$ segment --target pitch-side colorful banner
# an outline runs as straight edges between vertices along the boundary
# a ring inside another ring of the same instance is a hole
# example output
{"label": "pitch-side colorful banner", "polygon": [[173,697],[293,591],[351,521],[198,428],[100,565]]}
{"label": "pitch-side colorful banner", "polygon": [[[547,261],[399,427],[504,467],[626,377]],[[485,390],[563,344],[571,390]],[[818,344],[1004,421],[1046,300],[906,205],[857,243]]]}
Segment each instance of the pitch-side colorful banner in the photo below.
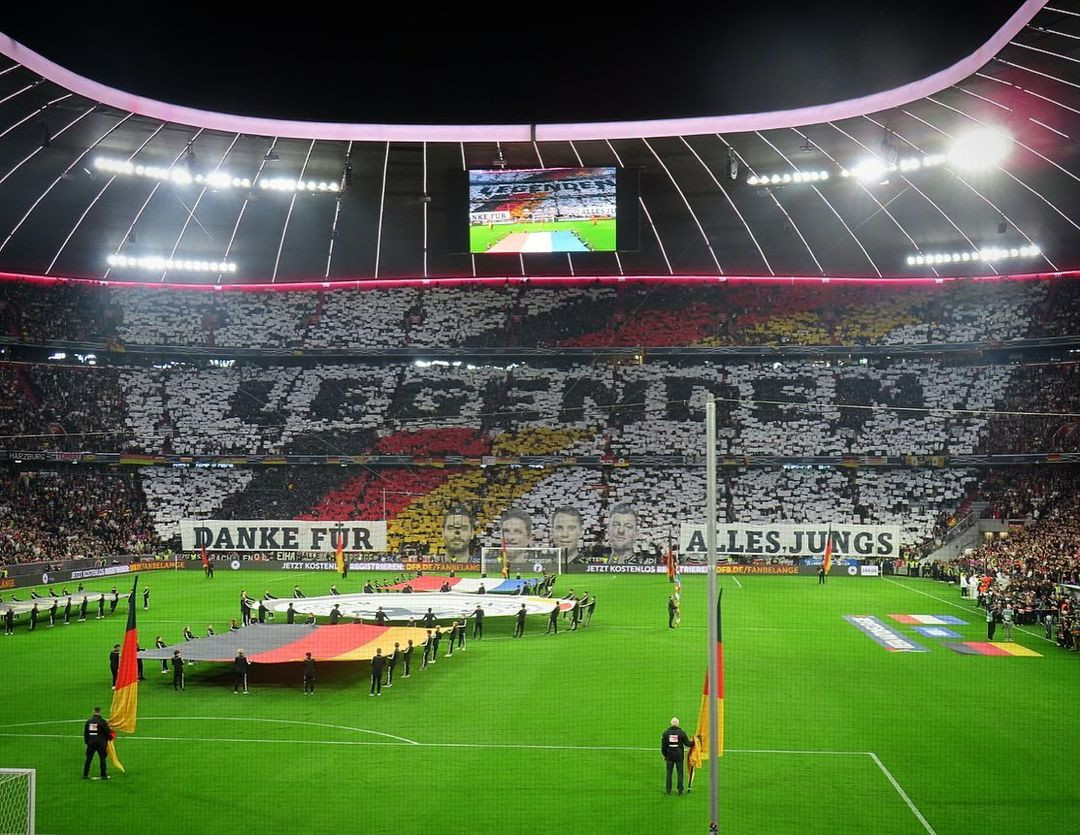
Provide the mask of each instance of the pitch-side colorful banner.
{"label": "pitch-side colorful banner", "polygon": [[386,551],[386,523],[382,521],[311,521],[289,520],[189,520],[180,521],[182,550],[215,552],[228,551],[285,551],[316,552],[334,555],[341,541],[345,553],[366,551],[377,552]]}
{"label": "pitch-side colorful banner", "polygon": [[[804,557],[823,555],[829,535],[829,525],[781,523],[719,524],[717,530],[717,552],[722,555]],[[832,557],[883,558],[898,558],[900,554],[900,525],[878,525],[832,524],[831,529]],[[680,550],[683,560],[694,559],[704,560],[707,554],[705,525],[683,521],[680,525]]]}

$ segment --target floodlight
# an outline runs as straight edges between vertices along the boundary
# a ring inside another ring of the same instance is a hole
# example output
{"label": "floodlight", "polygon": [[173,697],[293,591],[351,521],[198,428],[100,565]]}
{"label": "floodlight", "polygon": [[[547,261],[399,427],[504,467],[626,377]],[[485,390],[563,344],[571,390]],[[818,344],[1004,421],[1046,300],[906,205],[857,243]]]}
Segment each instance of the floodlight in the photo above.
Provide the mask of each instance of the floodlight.
{"label": "floodlight", "polygon": [[1007,157],[1012,145],[1012,138],[1007,132],[994,128],[978,128],[960,135],[953,142],[948,155],[949,161],[956,167],[967,170],[979,170],[996,167]]}

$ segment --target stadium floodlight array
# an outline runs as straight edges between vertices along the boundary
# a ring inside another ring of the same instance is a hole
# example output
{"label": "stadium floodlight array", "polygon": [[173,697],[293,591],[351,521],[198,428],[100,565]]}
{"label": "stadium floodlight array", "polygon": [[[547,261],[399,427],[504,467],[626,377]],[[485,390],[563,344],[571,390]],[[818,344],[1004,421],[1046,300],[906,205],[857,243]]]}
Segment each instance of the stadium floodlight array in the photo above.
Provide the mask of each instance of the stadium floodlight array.
{"label": "stadium floodlight array", "polygon": [[825,171],[815,171],[805,172],[798,171],[779,174],[750,175],[746,181],[749,186],[762,186],[785,185],[795,183],[808,183],[829,180],[829,173]]}
{"label": "stadium floodlight array", "polygon": [[266,190],[271,190],[295,192],[338,192],[340,188],[337,182],[329,181],[302,180],[282,177],[276,178],[264,178],[259,180],[259,188]]}
{"label": "stadium floodlight array", "polygon": [[200,173],[192,174],[185,165],[168,167],[137,164],[127,160],[114,159],[98,156],[93,163],[95,170],[118,175],[125,175],[148,178],[180,185],[198,184],[217,189],[234,188],[251,188],[251,179],[231,176],[228,172],[216,171],[205,175]]}
{"label": "stadium floodlight array", "polygon": [[895,172],[907,173],[938,166],[944,164],[949,158],[944,154],[927,155],[906,157],[899,159],[893,164],[889,164],[876,157],[868,157],[859,161],[850,168],[842,169],[841,173],[842,177],[853,177],[865,183],[878,183],[890,173]]}
{"label": "stadium floodlight array", "polygon": [[910,266],[935,265],[968,262],[992,262],[1016,258],[1036,257],[1041,254],[1041,249],[1033,244],[1014,247],[985,247],[979,250],[965,250],[949,253],[922,253],[907,256],[906,262]]}
{"label": "stadium floodlight array", "polygon": [[988,127],[980,127],[963,133],[954,139],[949,150],[948,158],[950,163],[958,168],[970,171],[976,171],[996,167],[1006,158],[1011,149],[1012,139],[1010,134],[1000,129]]}
{"label": "stadium floodlight array", "polygon": [[219,273],[234,273],[238,270],[236,262],[214,261],[195,259],[168,258],[160,256],[128,256],[115,254],[109,256],[107,260],[110,267],[123,268],[137,268],[153,270],[164,270],[188,272]]}

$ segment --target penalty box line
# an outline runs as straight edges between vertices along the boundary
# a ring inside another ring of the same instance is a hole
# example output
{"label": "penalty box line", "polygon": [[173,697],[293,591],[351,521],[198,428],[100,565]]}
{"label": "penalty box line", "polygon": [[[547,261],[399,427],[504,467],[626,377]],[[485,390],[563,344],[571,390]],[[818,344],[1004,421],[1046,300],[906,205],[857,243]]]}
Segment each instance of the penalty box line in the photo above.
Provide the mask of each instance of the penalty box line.
{"label": "penalty box line", "polygon": [[[419,742],[398,737],[401,741],[335,740],[311,740],[215,737],[198,737],[199,742],[245,743],[300,745],[420,747],[433,748],[453,748],[561,751],[593,751],[655,754],[656,749],[652,747],[618,746],[582,746],[503,743],[453,743]],[[929,835],[936,835],[936,832],[894,776],[874,752],[788,749],[726,749],[725,754],[774,755],[868,756],[885,777]],[[71,740],[72,734],[13,733],[0,733],[0,737]],[[139,735],[124,737],[124,741],[149,741],[192,742],[194,737],[156,736]]]}

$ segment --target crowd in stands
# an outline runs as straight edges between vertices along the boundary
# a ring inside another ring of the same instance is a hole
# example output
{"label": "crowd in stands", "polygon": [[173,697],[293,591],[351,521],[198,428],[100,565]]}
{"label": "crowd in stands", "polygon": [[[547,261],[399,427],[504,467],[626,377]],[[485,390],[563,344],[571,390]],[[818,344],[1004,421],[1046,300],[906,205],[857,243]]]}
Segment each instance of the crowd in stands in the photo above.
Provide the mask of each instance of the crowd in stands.
{"label": "crowd in stands", "polygon": [[704,454],[700,429],[706,393],[720,398],[719,425],[725,454],[821,455],[858,454],[884,455],[973,453],[987,418],[967,412],[946,417],[944,410],[990,410],[1001,404],[1011,369],[999,366],[961,367],[928,360],[901,360],[882,366],[824,364],[807,360],[768,364],[682,365],[660,362],[620,367],[601,365],[499,368],[492,366],[449,367],[330,365],[308,368],[272,366],[199,369],[126,367],[118,372],[125,402],[129,447],[144,453],[209,454],[361,454],[379,450],[380,440],[402,432],[479,428],[487,432],[564,428],[578,431],[571,446],[549,452],[615,456]]}
{"label": "crowd in stands", "polygon": [[[931,360],[902,360],[878,366],[824,364],[808,361],[693,366],[656,362],[640,366],[571,365],[562,367],[449,367],[326,365],[313,369],[290,367],[175,368],[0,365],[0,446],[7,448],[190,454],[358,454],[365,453],[479,455],[489,450],[491,432],[565,426],[580,431],[571,449],[549,451],[609,455],[702,453],[700,426],[706,392],[717,396],[721,451],[727,454],[817,455],[1072,452],[1080,448],[1080,420],[1071,417],[1080,401],[1080,373],[1075,365],[955,367]],[[409,432],[444,432],[455,431],[439,449],[406,441]],[[1049,413],[989,416],[945,413],[946,408]]]}
{"label": "crowd in stands", "polygon": [[1070,335],[1080,332],[1080,292],[1074,279],[1049,281],[961,282],[926,287],[823,284],[759,284],[582,286],[553,288],[516,285],[503,287],[317,291],[275,293],[205,292],[97,287],[90,285],[38,285],[6,281],[0,322],[8,334],[34,344],[48,340],[90,340],[111,344],[280,349],[358,349],[409,346],[434,348],[467,345],[659,346],[666,345],[888,345],[1012,340],[1029,336]]}
{"label": "crowd in stands", "polygon": [[1002,474],[1001,482],[1015,509],[1030,508],[1032,520],[1026,527],[995,538],[960,558],[934,567],[936,576],[960,583],[962,577],[978,589],[978,602],[997,620],[1005,620],[1005,609],[1011,609],[1016,623],[1041,627],[1045,637],[1072,651],[1080,651],[1080,601],[1065,585],[1080,588],[1080,485],[1076,468],[1064,467]]}
{"label": "crowd in stands", "polygon": [[78,557],[98,558],[104,555],[150,553],[158,544],[137,473],[100,472],[86,468],[41,471],[34,472],[11,472],[0,475],[0,563],[49,561]]}
{"label": "crowd in stands", "polygon": [[0,447],[20,449],[88,450],[97,451],[125,449],[129,434],[123,422],[125,404],[117,370],[90,366],[0,365]]}
{"label": "crowd in stands", "polygon": [[1011,371],[1005,402],[1007,408],[1019,413],[990,416],[979,450],[988,453],[1080,452],[1080,417],[1074,416],[1080,413],[1080,366],[1074,363],[1019,366]]}

